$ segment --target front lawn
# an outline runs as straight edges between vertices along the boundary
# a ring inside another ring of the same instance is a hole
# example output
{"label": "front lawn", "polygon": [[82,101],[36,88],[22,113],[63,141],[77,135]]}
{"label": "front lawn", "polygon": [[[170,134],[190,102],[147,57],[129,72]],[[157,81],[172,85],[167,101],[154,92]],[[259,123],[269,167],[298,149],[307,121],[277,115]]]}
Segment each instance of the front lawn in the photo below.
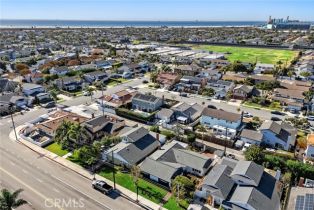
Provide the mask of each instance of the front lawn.
{"label": "front lawn", "polygon": [[257,109],[267,109],[271,110],[282,111],[282,108],[278,102],[273,102],[268,106],[263,106],[259,104],[251,102],[246,101],[246,102],[243,103],[243,106],[250,107]]}
{"label": "front lawn", "polygon": [[216,52],[229,53],[231,53],[226,55],[227,59],[232,62],[237,61],[255,63],[256,61],[261,63],[276,64],[279,60],[283,62],[285,64],[287,60],[287,64],[289,65],[292,60],[298,55],[298,51],[287,50],[277,49],[259,48],[245,47],[227,46],[205,45],[195,45],[191,48],[195,49],[199,49],[211,51]]}
{"label": "front lawn", "polygon": [[109,87],[115,86],[119,84],[124,83],[128,81],[128,79],[120,78],[116,78],[118,79],[110,79],[107,85],[107,86],[111,86]]}
{"label": "front lawn", "polygon": [[163,207],[170,210],[182,210],[187,209],[189,205],[187,201],[183,200],[182,200],[178,202],[177,201],[175,197],[173,195],[165,204]]}
{"label": "front lawn", "polygon": [[69,151],[62,149],[61,145],[60,145],[55,142],[45,147],[45,149],[46,149],[51,152],[57,154],[59,156],[63,156],[67,154],[68,152],[69,154]]}
{"label": "front lawn", "polygon": [[[141,179],[139,181],[139,195],[140,195],[158,204],[162,202],[162,200],[167,193],[167,191],[145,180]],[[133,177],[130,174],[121,172],[116,170],[116,183],[136,193],[136,187],[133,181]],[[107,167],[102,169],[98,174],[110,180],[113,181],[113,178],[112,169]]]}

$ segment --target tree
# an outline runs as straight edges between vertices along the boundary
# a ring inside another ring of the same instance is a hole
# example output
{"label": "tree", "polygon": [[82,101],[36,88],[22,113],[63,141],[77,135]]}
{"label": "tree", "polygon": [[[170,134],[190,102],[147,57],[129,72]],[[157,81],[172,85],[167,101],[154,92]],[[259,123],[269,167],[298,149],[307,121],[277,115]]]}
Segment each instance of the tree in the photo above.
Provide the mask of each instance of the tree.
{"label": "tree", "polygon": [[305,71],[303,72],[301,72],[300,75],[305,78],[308,79],[308,77],[309,77],[313,74],[311,72]]}
{"label": "tree", "polygon": [[63,148],[67,148],[70,149],[73,147],[77,147],[77,146],[85,144],[88,139],[87,130],[78,123],[76,123],[68,121],[63,121],[59,127],[57,128],[56,133],[54,139],[57,143],[62,145]]}
{"label": "tree", "polygon": [[12,194],[9,190],[5,189],[3,189],[1,190],[0,199],[0,209],[3,210],[12,210],[21,206],[27,204],[27,201],[23,200],[25,199],[20,199],[18,198],[19,194],[24,190],[20,189],[19,189],[15,191]]}
{"label": "tree", "polygon": [[215,94],[215,90],[211,88],[205,88],[204,90],[203,88],[202,94],[203,96],[207,96],[210,97],[214,95]]}
{"label": "tree", "polygon": [[139,180],[141,176],[141,170],[139,166],[133,165],[131,169],[131,174],[133,178],[133,181],[136,186],[137,192],[137,201],[138,199],[138,186]]}
{"label": "tree", "polygon": [[293,74],[293,70],[292,72],[291,70],[287,72],[287,75],[290,79],[290,81],[292,77],[294,73]]}
{"label": "tree", "polygon": [[85,89],[85,90],[88,94],[89,96],[90,94],[91,100],[92,103],[92,98],[94,89],[95,88],[87,86]]}
{"label": "tree", "polygon": [[253,161],[258,164],[261,164],[262,163],[264,158],[264,154],[262,152],[262,148],[258,147],[260,146],[255,145],[251,145],[244,153],[245,157],[245,159],[249,161]]}
{"label": "tree", "polygon": [[292,177],[292,176],[291,172],[288,172],[284,173],[284,174],[282,178],[282,181],[285,186],[289,185],[291,181]]}
{"label": "tree", "polygon": [[193,198],[193,193],[195,189],[195,185],[192,181],[192,180],[184,176],[180,175],[181,176],[177,176],[172,182],[172,193],[179,199]]}
{"label": "tree", "polygon": [[101,157],[101,153],[100,148],[97,147],[93,145],[91,146],[84,146],[78,149],[77,152],[78,158],[81,163],[85,166],[91,166],[97,163],[98,161]]}
{"label": "tree", "polygon": [[156,83],[158,75],[158,73],[156,72],[151,72],[150,74],[150,78],[151,82]]}

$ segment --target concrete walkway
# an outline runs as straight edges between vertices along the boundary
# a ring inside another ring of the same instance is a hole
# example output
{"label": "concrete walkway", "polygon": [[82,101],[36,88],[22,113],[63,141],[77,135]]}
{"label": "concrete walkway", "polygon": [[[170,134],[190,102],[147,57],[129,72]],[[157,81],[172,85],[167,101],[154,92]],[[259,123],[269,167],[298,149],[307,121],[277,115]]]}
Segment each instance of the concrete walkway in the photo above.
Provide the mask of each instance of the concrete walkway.
{"label": "concrete walkway", "polygon": [[[16,131],[18,134],[19,141],[24,145],[35,152],[40,154],[40,155],[49,159],[73,171],[82,176],[91,180],[94,178],[94,175],[82,167],[68,160],[53,153],[30,142],[23,139],[19,136],[20,130],[24,128],[25,126],[24,125],[16,127]],[[121,195],[125,197],[129,200],[135,203],[137,203],[144,208],[158,210],[166,209],[159,205],[139,195],[138,198],[138,202],[136,202],[136,193],[133,192],[117,184],[116,185],[116,189]],[[96,174],[95,177],[98,180],[102,180],[106,182],[112,186],[114,185],[112,181],[105,178]],[[15,138],[14,131],[10,131],[9,138],[15,141]]]}

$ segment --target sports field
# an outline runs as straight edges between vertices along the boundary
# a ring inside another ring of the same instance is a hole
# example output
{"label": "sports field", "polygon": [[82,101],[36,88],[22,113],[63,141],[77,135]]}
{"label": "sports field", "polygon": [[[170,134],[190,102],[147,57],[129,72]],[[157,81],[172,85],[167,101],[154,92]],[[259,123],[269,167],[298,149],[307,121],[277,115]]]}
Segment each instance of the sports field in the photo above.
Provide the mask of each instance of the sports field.
{"label": "sports field", "polygon": [[275,64],[276,64],[280,59],[285,66],[286,62],[289,66],[291,60],[298,55],[298,51],[286,50],[277,49],[259,48],[241,47],[225,46],[203,45],[195,45],[191,47],[194,49],[199,49],[211,51],[216,52],[230,53],[231,54],[226,54],[227,59],[232,62],[235,61],[239,61],[246,62],[255,63],[256,61],[260,63]]}

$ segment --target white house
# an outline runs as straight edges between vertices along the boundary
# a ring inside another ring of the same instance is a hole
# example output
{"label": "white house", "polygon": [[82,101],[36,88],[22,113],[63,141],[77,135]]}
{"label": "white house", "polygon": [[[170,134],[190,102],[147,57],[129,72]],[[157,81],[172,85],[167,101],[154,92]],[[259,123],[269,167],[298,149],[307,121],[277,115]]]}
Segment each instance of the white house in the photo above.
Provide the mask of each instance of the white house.
{"label": "white house", "polygon": [[220,126],[230,129],[238,130],[241,126],[242,122],[242,115],[240,114],[233,113],[222,110],[207,108],[205,108],[202,113],[202,115],[200,121],[201,124],[206,126],[210,128],[212,128],[217,125]]}
{"label": "white house", "polygon": [[291,126],[286,123],[282,122],[281,123],[281,124],[277,122],[266,120],[261,126],[259,129],[260,131],[263,135],[263,142],[271,146],[276,148],[280,148],[285,150],[289,150],[291,146],[295,145],[297,130]]}
{"label": "white house", "polygon": [[243,129],[240,135],[240,140],[244,142],[245,143],[254,144],[259,146],[263,139],[263,134],[261,132],[247,129]]}
{"label": "white house", "polygon": [[61,67],[54,67],[51,69],[49,71],[50,74],[55,75],[62,76],[69,72],[69,69],[65,66]]}
{"label": "white house", "polygon": [[304,156],[306,160],[312,160],[313,162],[314,158],[314,134],[308,134],[307,139],[307,147],[305,151]]}
{"label": "white house", "polygon": [[45,90],[43,86],[37,84],[29,83],[24,83],[22,86],[22,90],[23,94],[27,95],[25,96],[30,96],[36,94],[45,92]]}
{"label": "white house", "polygon": [[269,64],[257,63],[255,67],[253,72],[255,73],[253,74],[261,74],[265,72],[266,71],[272,71],[274,69],[274,65],[273,64]]}

